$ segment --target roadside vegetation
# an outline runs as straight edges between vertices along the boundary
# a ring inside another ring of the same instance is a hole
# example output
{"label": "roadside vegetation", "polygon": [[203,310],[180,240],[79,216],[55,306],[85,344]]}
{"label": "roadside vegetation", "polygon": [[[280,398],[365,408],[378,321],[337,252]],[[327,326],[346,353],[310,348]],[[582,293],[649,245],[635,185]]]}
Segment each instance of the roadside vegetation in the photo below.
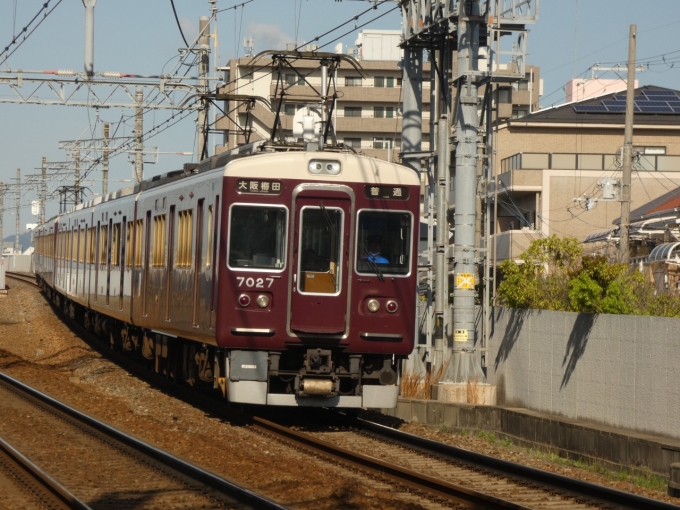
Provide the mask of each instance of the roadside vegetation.
{"label": "roadside vegetation", "polygon": [[657,294],[653,284],[640,272],[622,263],[610,263],[602,256],[587,256],[575,238],[560,238],[554,235],[534,241],[520,257],[521,264],[509,259],[499,265],[503,278],[498,289],[498,303],[509,308],[524,308],[591,313],[646,315],[670,317],[680,317],[680,297],[667,294]]}

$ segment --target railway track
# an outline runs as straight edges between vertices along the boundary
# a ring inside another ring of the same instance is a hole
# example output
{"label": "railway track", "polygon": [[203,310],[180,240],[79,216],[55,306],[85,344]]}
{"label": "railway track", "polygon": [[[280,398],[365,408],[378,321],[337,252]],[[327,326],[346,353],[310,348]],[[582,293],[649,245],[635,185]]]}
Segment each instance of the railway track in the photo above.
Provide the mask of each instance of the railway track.
{"label": "railway track", "polygon": [[111,509],[137,506],[145,508],[260,508],[283,509],[278,504],[153,447],[62,404],[39,392],[5,375],[0,373],[0,417],[0,435],[13,443],[16,448],[56,479],[80,500],[95,508],[103,505]]}
{"label": "railway track", "polygon": [[318,421],[329,425],[312,430],[305,427],[317,417],[309,414],[301,426],[285,426],[270,420],[226,407],[223,401],[197,393],[181,385],[169,385],[166,378],[150,373],[129,359],[104,347],[105,343],[76,325],[79,334],[89,338],[88,342],[129,370],[153,383],[161,385],[186,402],[232,421],[246,423],[256,431],[334,464],[341,464],[353,472],[366,473],[373,479],[383,483],[387,490],[408,491],[421,495],[424,508],[530,508],[570,509],[591,508],[635,508],[664,509],[679,508],[673,505],[478,454],[408,434],[364,420],[351,420],[339,414]]}
{"label": "railway track", "polygon": [[39,287],[35,280],[35,276],[28,275],[20,273],[6,272],[5,274],[6,278],[8,278],[24,282],[32,285],[36,287]]}
{"label": "railway track", "polygon": [[51,510],[85,509],[90,508],[79,500],[4,440],[0,439],[0,506],[5,509],[16,508],[39,508]]}

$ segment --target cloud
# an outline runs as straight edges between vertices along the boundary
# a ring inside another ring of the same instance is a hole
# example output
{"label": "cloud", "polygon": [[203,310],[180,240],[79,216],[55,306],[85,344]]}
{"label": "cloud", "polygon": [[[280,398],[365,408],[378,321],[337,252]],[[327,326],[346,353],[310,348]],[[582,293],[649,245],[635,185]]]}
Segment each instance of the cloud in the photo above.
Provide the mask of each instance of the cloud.
{"label": "cloud", "polygon": [[[294,38],[282,31],[277,25],[273,25],[260,23],[251,23],[243,33],[243,37],[253,36],[254,40],[255,53],[267,50],[286,50],[286,44],[294,41]],[[238,43],[242,44],[242,40]]]}

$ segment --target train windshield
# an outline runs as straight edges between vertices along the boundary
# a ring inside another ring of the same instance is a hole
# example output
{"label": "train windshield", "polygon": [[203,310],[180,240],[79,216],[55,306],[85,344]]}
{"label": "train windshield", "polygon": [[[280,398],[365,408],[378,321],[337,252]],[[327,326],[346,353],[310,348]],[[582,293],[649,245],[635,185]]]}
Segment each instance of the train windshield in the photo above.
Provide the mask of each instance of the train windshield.
{"label": "train windshield", "polygon": [[301,228],[299,252],[300,256],[298,283],[298,289],[301,293],[324,294],[330,294],[337,295],[340,291],[340,265],[343,221],[343,209],[321,206],[319,207],[302,207]]}
{"label": "train windshield", "polygon": [[377,275],[380,279],[383,274],[390,275],[404,276],[410,274],[410,267],[412,227],[412,215],[408,212],[401,212],[362,210],[358,216],[356,270],[358,274]]}
{"label": "train windshield", "polygon": [[270,207],[235,205],[231,207],[228,262],[229,267],[236,268],[283,269],[285,265],[285,257],[287,214],[286,208],[280,207]]}

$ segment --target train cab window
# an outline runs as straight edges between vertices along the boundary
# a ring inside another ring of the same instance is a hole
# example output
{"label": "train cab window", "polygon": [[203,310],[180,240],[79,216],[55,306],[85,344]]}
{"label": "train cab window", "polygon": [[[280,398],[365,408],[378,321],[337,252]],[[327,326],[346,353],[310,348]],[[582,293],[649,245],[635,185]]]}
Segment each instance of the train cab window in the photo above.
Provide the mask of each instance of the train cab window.
{"label": "train cab window", "polygon": [[230,268],[249,268],[282,270],[285,265],[285,253],[287,229],[287,211],[284,207],[233,205],[230,211],[229,241],[228,264]]}
{"label": "train cab window", "polygon": [[407,212],[364,210],[359,212],[358,217],[356,264],[356,273],[368,275],[385,274],[395,276],[405,276],[410,273],[412,244],[411,245],[412,227],[413,220],[411,213]]}
{"label": "train cab window", "polygon": [[301,219],[299,247],[298,251],[299,255],[298,289],[301,293],[316,294],[338,294],[340,290],[340,269],[343,222],[343,212],[341,208],[322,207],[303,207],[301,214]]}

